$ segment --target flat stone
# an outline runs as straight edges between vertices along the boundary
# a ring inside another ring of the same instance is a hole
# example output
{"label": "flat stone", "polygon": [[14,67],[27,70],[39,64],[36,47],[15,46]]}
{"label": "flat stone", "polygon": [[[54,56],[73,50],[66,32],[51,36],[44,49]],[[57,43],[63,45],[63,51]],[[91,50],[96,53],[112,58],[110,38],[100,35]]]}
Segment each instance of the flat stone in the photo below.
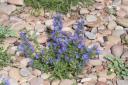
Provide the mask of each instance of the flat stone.
{"label": "flat stone", "polygon": [[97,59],[98,60],[89,60],[89,64],[93,66],[97,66],[102,65],[102,61]]}
{"label": "flat stone", "polygon": [[9,16],[8,15],[4,13],[0,13],[0,25],[6,24],[9,19]]}
{"label": "flat stone", "polygon": [[87,15],[86,18],[87,22],[93,22],[97,21],[97,17],[93,15]]}
{"label": "flat stone", "polygon": [[61,85],[71,85],[76,81],[72,80],[62,80],[60,84]]}
{"label": "flat stone", "polygon": [[121,57],[123,59],[124,59],[128,58],[128,51],[127,51],[123,53]]}
{"label": "flat stone", "polygon": [[85,34],[87,38],[92,40],[96,39],[96,34],[95,34],[91,32],[85,32]]}
{"label": "flat stone", "polygon": [[21,60],[20,61],[20,68],[24,68],[27,67],[28,63],[32,60],[29,58],[25,58]]}
{"label": "flat stone", "polygon": [[26,77],[30,75],[31,74],[28,68],[22,68],[20,71],[20,75],[24,77]]}
{"label": "flat stone", "polygon": [[20,75],[19,69],[15,68],[11,68],[9,72],[9,77],[10,77],[16,80],[16,81],[20,80],[21,76]]}
{"label": "flat stone", "polygon": [[19,85],[17,81],[15,79],[11,78],[9,80],[9,85]]}
{"label": "flat stone", "polygon": [[69,32],[73,34],[74,32],[74,30],[70,27],[64,27],[63,26],[62,31]]}
{"label": "flat stone", "polygon": [[9,48],[7,51],[7,53],[11,55],[15,55],[15,54],[17,50],[17,46],[16,46]]}
{"label": "flat stone", "polygon": [[14,11],[16,10],[16,6],[12,5],[2,4],[0,4],[0,12],[4,13],[8,15],[9,15]]}
{"label": "flat stone", "polygon": [[128,24],[128,19],[126,18],[119,18],[115,21],[122,26],[126,27],[127,29],[128,25],[127,22]]}
{"label": "flat stone", "polygon": [[124,27],[118,26],[115,28],[116,29],[112,31],[112,35],[115,36],[119,37],[123,34],[126,33],[124,29],[122,28]]}
{"label": "flat stone", "polygon": [[7,0],[7,3],[17,5],[24,5],[24,0]]}
{"label": "flat stone", "polygon": [[57,80],[53,80],[55,81],[52,81],[51,85],[59,85],[61,81]]}
{"label": "flat stone", "polygon": [[108,29],[112,30],[116,28],[117,25],[115,21],[111,21],[109,22],[107,28],[108,26]]}
{"label": "flat stone", "polygon": [[117,45],[119,44],[112,46],[111,49],[111,53],[116,57],[120,57],[122,55],[123,51],[123,46],[121,45]]}
{"label": "flat stone", "polygon": [[43,85],[50,85],[50,81],[46,80],[44,80]]}
{"label": "flat stone", "polygon": [[36,77],[30,80],[30,85],[45,85],[43,83],[43,79],[38,77],[39,78]]}
{"label": "flat stone", "polygon": [[117,85],[128,85],[128,80],[117,80]]}
{"label": "flat stone", "polygon": [[90,12],[86,9],[88,8],[81,8],[80,10],[80,14],[83,15],[88,13]]}
{"label": "flat stone", "polygon": [[32,72],[33,75],[36,76],[40,76],[41,75],[41,71],[37,69],[34,69]]}

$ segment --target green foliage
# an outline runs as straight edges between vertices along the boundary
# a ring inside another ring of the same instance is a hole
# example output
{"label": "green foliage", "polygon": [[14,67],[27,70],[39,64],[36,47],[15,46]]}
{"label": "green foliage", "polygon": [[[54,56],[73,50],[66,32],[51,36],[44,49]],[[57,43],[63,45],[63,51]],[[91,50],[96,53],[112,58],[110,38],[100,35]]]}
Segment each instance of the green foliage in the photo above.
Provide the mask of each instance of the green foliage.
{"label": "green foliage", "polygon": [[31,6],[36,9],[45,8],[43,9],[52,10],[59,12],[65,13],[69,11],[71,7],[71,6],[75,6],[78,5],[79,1],[80,2],[86,5],[90,5],[95,1],[91,0],[25,0],[25,2],[26,4]]}
{"label": "green foliage", "polygon": [[9,37],[16,36],[16,33],[9,28],[10,27],[5,27],[0,25],[0,41],[1,41],[5,38]]}
{"label": "green foliage", "polygon": [[5,83],[3,82],[1,83],[0,84],[1,85],[5,85]]}
{"label": "green foliage", "polygon": [[108,74],[115,73],[116,73],[117,76],[121,78],[123,78],[128,77],[128,64],[125,64],[125,62],[119,58],[112,56],[107,56],[109,57],[105,57],[109,60],[108,67],[109,71]]}
{"label": "green foliage", "polygon": [[0,68],[4,68],[2,67],[9,65],[10,63],[10,58],[7,53],[6,50],[4,50],[1,46],[0,49]]}

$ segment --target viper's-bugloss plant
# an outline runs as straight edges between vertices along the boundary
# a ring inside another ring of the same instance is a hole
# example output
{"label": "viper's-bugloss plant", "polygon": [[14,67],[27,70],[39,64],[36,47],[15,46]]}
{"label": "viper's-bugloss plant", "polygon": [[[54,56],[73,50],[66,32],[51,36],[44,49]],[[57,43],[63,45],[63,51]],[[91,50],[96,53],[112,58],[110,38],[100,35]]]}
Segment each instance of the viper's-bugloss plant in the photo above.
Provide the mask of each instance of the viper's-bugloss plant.
{"label": "viper's-bugloss plant", "polygon": [[43,8],[49,10],[53,10],[59,12],[65,13],[69,11],[71,8],[71,6],[75,6],[78,5],[79,1],[80,2],[85,5],[90,5],[95,1],[93,0],[25,0],[26,5],[32,6],[34,9],[38,9]]}
{"label": "viper's-bugloss plant", "polygon": [[8,79],[3,79],[1,83],[0,84],[1,85],[10,85],[10,83]]}
{"label": "viper's-bugloss plant", "polygon": [[106,58],[108,61],[108,74],[116,73],[116,75],[120,78],[124,78],[128,77],[128,64],[126,63],[121,59],[117,57],[113,56],[107,56]]}
{"label": "viper's-bugloss plant", "polygon": [[23,52],[26,57],[28,57],[32,58],[32,61],[29,63],[35,68],[40,69],[40,70],[51,74],[51,79],[62,79],[75,78],[82,70],[90,58],[90,57],[95,56],[99,54],[99,51],[95,46],[91,48],[88,48],[88,47],[84,45],[84,27],[85,21],[81,19],[76,23],[75,33],[70,35],[63,31],[62,30],[63,27],[62,18],[60,14],[57,14],[57,15],[53,17],[53,25],[54,29],[49,37],[47,44],[48,45],[44,48],[39,47],[39,45],[35,44],[34,45],[30,42],[29,37],[27,37],[26,33],[22,32],[21,31],[20,35],[22,42],[18,48],[19,48],[19,50]]}
{"label": "viper's-bugloss plant", "polygon": [[9,56],[6,51],[7,50],[4,50],[1,46],[0,48],[0,68],[2,68],[9,65],[10,64],[10,60],[11,60]]}

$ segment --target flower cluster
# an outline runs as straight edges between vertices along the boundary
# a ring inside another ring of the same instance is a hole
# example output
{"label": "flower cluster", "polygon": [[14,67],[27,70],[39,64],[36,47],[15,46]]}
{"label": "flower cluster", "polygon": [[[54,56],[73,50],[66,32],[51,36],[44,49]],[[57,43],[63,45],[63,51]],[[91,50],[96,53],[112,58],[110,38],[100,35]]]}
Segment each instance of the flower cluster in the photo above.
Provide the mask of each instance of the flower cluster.
{"label": "flower cluster", "polygon": [[63,26],[62,22],[62,18],[60,14],[57,14],[53,19],[53,25],[54,29],[51,34],[47,43],[47,47],[43,49],[40,49],[41,51],[37,53],[26,36],[26,34],[25,33],[21,33],[20,35],[23,42],[22,43],[19,47],[26,56],[30,56],[30,57],[34,55],[33,66],[34,67],[44,71],[45,72],[49,72],[51,73],[53,77],[61,79],[66,78],[70,78],[74,76],[78,75],[83,67],[87,62],[92,54],[92,53],[97,55],[98,51],[93,51],[96,49],[94,48],[87,48],[84,44],[83,42],[84,38],[84,34],[83,32],[85,21],[81,19],[76,23],[76,27],[75,32],[73,35],[69,35],[65,32],[62,31]]}

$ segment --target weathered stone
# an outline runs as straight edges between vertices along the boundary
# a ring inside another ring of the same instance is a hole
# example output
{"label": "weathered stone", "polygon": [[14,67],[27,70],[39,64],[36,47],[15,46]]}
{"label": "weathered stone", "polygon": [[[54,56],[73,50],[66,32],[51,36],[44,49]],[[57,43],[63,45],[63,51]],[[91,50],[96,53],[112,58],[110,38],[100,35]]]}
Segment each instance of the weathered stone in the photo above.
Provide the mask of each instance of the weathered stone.
{"label": "weathered stone", "polygon": [[112,46],[111,49],[111,53],[116,57],[120,57],[122,55],[123,51],[123,46],[121,45],[117,45],[119,44]]}
{"label": "weathered stone", "polygon": [[85,32],[85,34],[87,38],[92,40],[96,39],[96,34],[95,34],[91,32]]}
{"label": "weathered stone", "polygon": [[36,76],[40,76],[41,75],[41,71],[37,69],[34,69],[32,72],[33,75]]}
{"label": "weathered stone", "polygon": [[80,10],[80,14],[83,15],[88,13],[90,12],[86,9],[88,8],[81,8]]}
{"label": "weathered stone", "polygon": [[52,81],[51,85],[59,85],[61,81],[57,80],[53,80],[55,81]]}
{"label": "weathered stone", "polygon": [[117,80],[117,85],[128,85],[128,80]]}
{"label": "weathered stone", "polygon": [[15,79],[11,78],[9,80],[9,85],[19,85],[17,81]]}
{"label": "weathered stone", "polygon": [[128,26],[127,22],[128,24],[128,19],[126,18],[119,18],[115,21],[118,21],[116,22],[122,26],[127,27],[128,27]]}
{"label": "weathered stone", "polygon": [[21,60],[20,61],[20,68],[24,68],[27,67],[28,63],[32,60],[29,58],[25,58]]}
{"label": "weathered stone", "polygon": [[123,53],[121,57],[123,59],[124,59],[128,58],[128,51],[127,51]]}
{"label": "weathered stone", "polygon": [[89,60],[89,64],[93,66],[95,66],[102,65],[102,61],[100,60]]}
{"label": "weathered stone", "polygon": [[86,18],[87,22],[93,22],[97,21],[97,17],[93,15],[87,15]]}
{"label": "weathered stone", "polygon": [[38,77],[39,78],[36,77],[30,80],[30,85],[45,85],[43,83],[43,79]]}
{"label": "weathered stone", "polygon": [[110,21],[108,24],[108,29],[112,30],[116,28],[117,25],[115,21]]}
{"label": "weathered stone", "polygon": [[62,80],[60,84],[61,85],[71,85],[76,81],[72,80]]}
{"label": "weathered stone", "polygon": [[24,0],[7,0],[7,3],[17,5],[24,5]]}
{"label": "weathered stone", "polygon": [[4,13],[8,15],[9,15],[14,11],[16,10],[16,6],[12,5],[2,4],[0,4],[0,12]]}
{"label": "weathered stone", "polygon": [[30,75],[31,75],[31,74],[28,68],[22,68],[20,71],[20,75],[24,77],[26,77]]}
{"label": "weathered stone", "polygon": [[19,73],[19,69],[15,68],[12,68],[9,72],[9,77],[10,77],[16,80],[16,81],[20,80],[21,77]]}

